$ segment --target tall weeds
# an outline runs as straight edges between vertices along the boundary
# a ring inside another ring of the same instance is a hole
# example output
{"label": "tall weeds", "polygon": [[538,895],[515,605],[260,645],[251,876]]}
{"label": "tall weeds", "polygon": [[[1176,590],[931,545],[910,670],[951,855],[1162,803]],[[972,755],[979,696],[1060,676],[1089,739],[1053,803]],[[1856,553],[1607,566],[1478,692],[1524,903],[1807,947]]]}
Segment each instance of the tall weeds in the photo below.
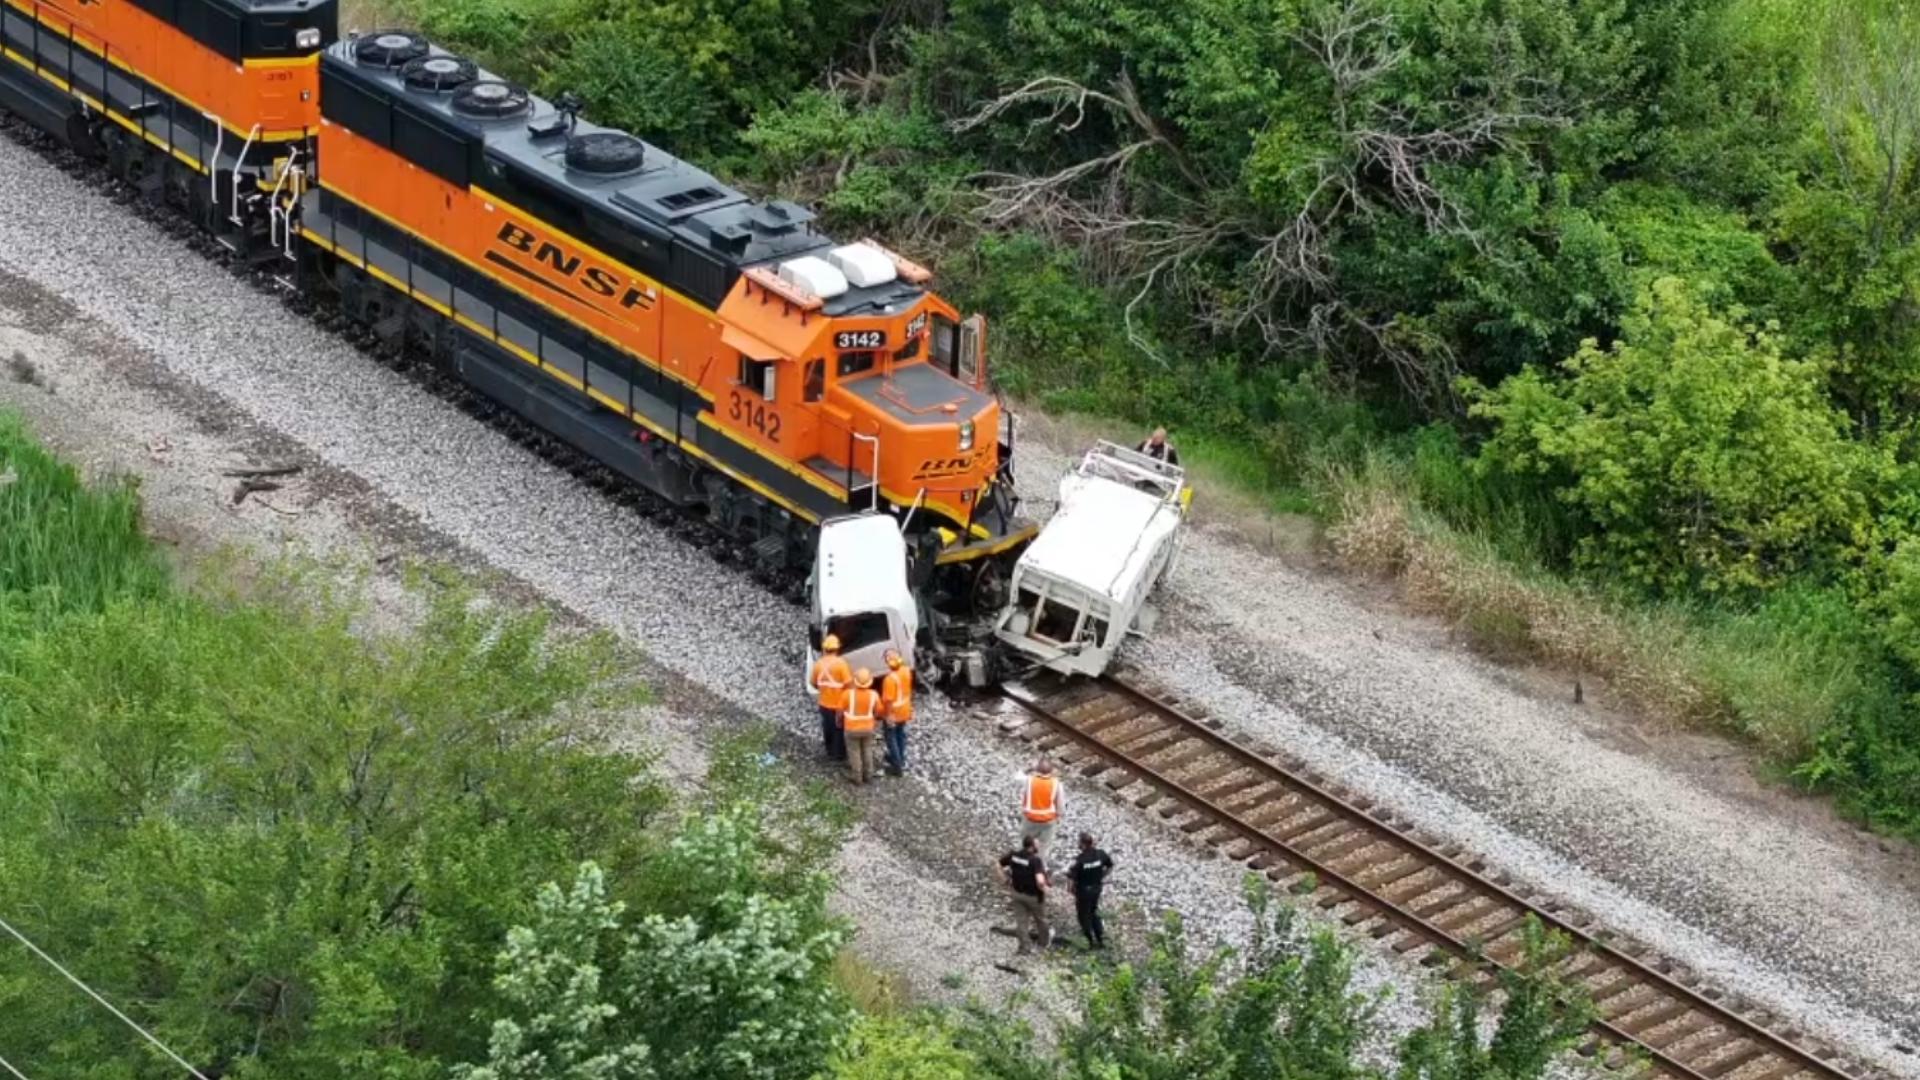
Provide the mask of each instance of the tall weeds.
{"label": "tall weeds", "polygon": [[1616,702],[1673,725],[1714,728],[1750,738],[1775,763],[1797,767],[1814,756],[1823,736],[1866,709],[1897,708],[1898,689],[1845,598],[1819,589],[1789,589],[1751,607],[1715,607],[1621,599],[1508,556],[1512,529],[1528,529],[1508,519],[1488,523],[1433,511],[1406,459],[1376,452],[1356,467],[1323,468],[1321,482],[1333,519],[1328,535],[1335,552],[1350,569],[1395,581],[1412,607],[1450,621],[1473,646],[1502,659],[1541,662],[1606,685]]}
{"label": "tall weeds", "polygon": [[167,568],[141,534],[139,502],[134,486],[124,482],[88,488],[73,469],[35,445],[17,417],[0,412],[0,608],[51,610],[98,610],[116,597],[154,595],[167,584]]}

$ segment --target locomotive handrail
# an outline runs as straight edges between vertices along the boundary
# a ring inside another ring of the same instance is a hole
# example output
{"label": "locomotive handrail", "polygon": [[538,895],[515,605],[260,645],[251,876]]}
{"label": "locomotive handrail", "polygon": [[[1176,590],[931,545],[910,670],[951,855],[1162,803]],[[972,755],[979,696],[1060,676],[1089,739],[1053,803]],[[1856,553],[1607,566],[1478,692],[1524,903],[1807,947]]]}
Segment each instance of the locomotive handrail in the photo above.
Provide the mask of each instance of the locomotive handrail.
{"label": "locomotive handrail", "polygon": [[[870,476],[872,480],[870,491],[871,496],[870,509],[877,510],[880,484],[880,441],[877,435],[864,435],[849,429],[849,433],[854,441],[872,443]],[[850,443],[849,464],[849,494],[851,494],[851,474],[854,455]]]}
{"label": "locomotive handrail", "polygon": [[218,198],[217,184],[219,171],[218,167],[224,140],[225,125],[216,114],[203,111],[202,116],[213,124],[216,132],[216,142],[212,155],[208,158],[207,167],[209,178],[209,207],[217,214]]}
{"label": "locomotive handrail", "polygon": [[[229,221],[236,226],[244,226],[243,222],[239,215],[240,201],[240,173],[246,157],[260,132],[262,126],[257,122],[252,128],[236,160],[233,182],[231,186],[232,195]],[[217,170],[217,159],[213,164]]]}
{"label": "locomotive handrail", "polygon": [[906,533],[913,517],[924,503],[928,489],[923,485],[919,490],[907,513],[903,518],[900,527],[902,534]]}
{"label": "locomotive handrail", "polygon": [[292,258],[292,238],[290,213],[280,208],[280,194],[293,172],[301,150],[295,145],[290,151],[285,167],[281,171],[269,196],[269,245],[278,245],[282,242],[275,237],[274,228],[276,222],[281,222],[284,236],[284,253]]}

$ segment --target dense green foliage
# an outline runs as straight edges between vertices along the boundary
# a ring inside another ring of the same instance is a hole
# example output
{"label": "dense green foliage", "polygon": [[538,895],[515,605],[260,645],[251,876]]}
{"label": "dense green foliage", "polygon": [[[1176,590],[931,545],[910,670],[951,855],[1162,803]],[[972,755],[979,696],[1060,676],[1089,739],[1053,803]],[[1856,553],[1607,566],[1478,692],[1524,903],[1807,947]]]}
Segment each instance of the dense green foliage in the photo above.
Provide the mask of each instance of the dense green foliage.
{"label": "dense green foliage", "polygon": [[[1014,1008],[856,1018],[833,1000],[788,992],[790,979],[821,964],[833,945],[776,929],[768,937],[796,947],[768,970],[764,992],[726,1004],[750,1013],[757,1022],[735,1025],[746,1038],[711,1040],[704,1011],[654,1016],[635,1006],[662,1000],[655,981],[663,959],[701,973],[710,967],[659,936],[659,925],[628,928],[618,907],[605,899],[602,873],[588,865],[569,893],[551,885],[542,890],[537,924],[513,931],[498,981],[514,995],[519,1015],[496,1026],[490,1066],[458,1073],[469,1080],[554,1078],[623,1080],[658,1075],[805,1076],[785,1066],[775,1047],[811,1038],[837,1046],[822,1080],[1174,1080],[1193,1076],[1227,1080],[1381,1080],[1389,1074],[1362,1059],[1382,1034],[1372,1019],[1380,999],[1353,990],[1351,951],[1327,932],[1306,933],[1263,878],[1250,878],[1247,891],[1257,930],[1246,952],[1194,950],[1178,917],[1170,914],[1153,936],[1145,964],[1087,962],[1072,978],[1080,1009],[1058,1020],[1048,1047]],[[1550,1060],[1585,1035],[1591,1004],[1551,972],[1567,946],[1535,928],[1521,969],[1502,976],[1505,1005],[1489,1036],[1482,1027],[1482,1000],[1460,989],[1440,993],[1431,1020],[1401,1039],[1395,1080],[1519,1080],[1540,1075]],[[654,1071],[657,1062],[691,1052],[709,1072]],[[780,923],[779,912],[770,907],[739,911],[742,923]]]}
{"label": "dense green foliage", "polygon": [[[841,229],[880,232],[939,265],[955,297],[989,312],[1001,384],[1044,405],[1172,426],[1189,454],[1292,505],[1338,513],[1341,484],[1389,460],[1403,496],[1522,567],[1582,582],[1617,605],[1681,604],[1707,658],[1733,637],[1782,652],[1805,620],[1775,618],[1777,589],[1819,597],[1826,657],[1792,666],[1814,680],[1784,687],[1793,701],[1827,700],[1818,722],[1771,705],[1758,682],[1703,659],[1689,677],[1718,700],[1707,713],[1764,736],[1801,775],[1888,828],[1920,829],[1920,667],[1909,613],[1920,540],[1920,296],[1920,13],[1900,0],[1536,0],[930,0],[888,5],[787,2],[719,20],[703,0],[454,0],[420,7],[429,28],[475,46],[546,88],[578,88],[602,116],[631,122],[734,178],[815,201]],[[1814,672],[1835,663],[1857,674],[1861,695],[1824,693]]]}
{"label": "dense green foliage", "polygon": [[[0,691],[0,913],[212,1076],[441,1078],[455,1063],[485,1059],[490,1031],[478,1018],[516,1000],[490,979],[506,931],[533,916],[536,888],[591,858],[621,876],[618,896],[662,941],[646,1014],[713,1048],[764,1038],[750,1009],[719,1005],[762,993],[772,964],[795,1002],[836,994],[828,970],[789,963],[784,933],[816,953],[838,940],[816,880],[847,819],[761,768],[744,748],[722,757],[732,779],[710,793],[717,814],[676,822],[644,758],[614,751],[592,735],[591,711],[629,695],[609,688],[606,644],[554,638],[538,616],[493,610],[459,587],[423,584],[424,621],[408,630],[375,631],[361,605],[327,596],[316,581],[270,579],[246,591],[182,592],[140,532],[136,496],[123,487],[91,492],[5,420],[0,437]],[[38,1074],[116,1079],[179,1073],[19,948],[0,949],[0,1044]],[[780,1047],[788,1076],[820,1067],[827,1046]],[[712,1076],[705,1063],[664,1056],[659,1076]]]}

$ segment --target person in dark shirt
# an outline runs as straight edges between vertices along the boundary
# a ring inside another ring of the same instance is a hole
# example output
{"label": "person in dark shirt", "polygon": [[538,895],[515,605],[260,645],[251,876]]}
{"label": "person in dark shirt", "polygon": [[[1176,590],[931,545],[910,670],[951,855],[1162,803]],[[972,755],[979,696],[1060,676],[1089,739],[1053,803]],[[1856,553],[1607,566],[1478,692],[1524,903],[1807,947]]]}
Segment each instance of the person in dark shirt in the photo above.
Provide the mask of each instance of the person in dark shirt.
{"label": "person in dark shirt", "polygon": [[1179,466],[1179,456],[1177,451],[1167,439],[1165,427],[1157,427],[1137,448],[1138,452],[1173,466]]}
{"label": "person in dark shirt", "polygon": [[1090,833],[1081,832],[1079,839],[1080,849],[1068,872],[1071,890],[1074,897],[1078,922],[1091,948],[1101,949],[1105,947],[1104,925],[1098,910],[1104,882],[1113,865],[1111,857],[1096,846],[1094,838]]}
{"label": "person in dark shirt", "polygon": [[1035,839],[1030,836],[1023,839],[1021,847],[1000,857],[998,861],[998,870],[1001,880],[1011,888],[1020,954],[1030,953],[1030,941],[1037,940],[1042,950],[1051,946],[1052,937],[1044,909],[1049,889],[1047,869]]}

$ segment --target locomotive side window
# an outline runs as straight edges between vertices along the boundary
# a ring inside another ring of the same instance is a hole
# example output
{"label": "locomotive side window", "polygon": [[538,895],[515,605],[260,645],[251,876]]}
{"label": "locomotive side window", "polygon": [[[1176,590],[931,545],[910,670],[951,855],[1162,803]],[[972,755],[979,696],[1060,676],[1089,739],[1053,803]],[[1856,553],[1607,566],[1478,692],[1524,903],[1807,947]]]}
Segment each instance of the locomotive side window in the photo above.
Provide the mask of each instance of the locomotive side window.
{"label": "locomotive side window", "polygon": [[839,355],[836,371],[838,377],[844,378],[862,374],[872,370],[876,366],[878,354],[872,351],[844,352]]}
{"label": "locomotive side window", "polygon": [[980,386],[985,367],[984,346],[984,319],[977,314],[966,319],[959,328],[955,376],[970,384]]}
{"label": "locomotive side window", "polygon": [[803,384],[803,400],[808,403],[821,401],[824,390],[824,360],[816,358],[807,362]]}
{"label": "locomotive side window", "polygon": [[942,316],[935,314],[932,320],[932,328],[930,332],[931,350],[930,356],[932,364],[951,375],[958,376],[956,359],[959,351],[958,325]]}
{"label": "locomotive side window", "polygon": [[742,352],[740,359],[738,382],[742,386],[750,389],[768,402],[774,402],[777,376],[777,361],[756,359]]}

